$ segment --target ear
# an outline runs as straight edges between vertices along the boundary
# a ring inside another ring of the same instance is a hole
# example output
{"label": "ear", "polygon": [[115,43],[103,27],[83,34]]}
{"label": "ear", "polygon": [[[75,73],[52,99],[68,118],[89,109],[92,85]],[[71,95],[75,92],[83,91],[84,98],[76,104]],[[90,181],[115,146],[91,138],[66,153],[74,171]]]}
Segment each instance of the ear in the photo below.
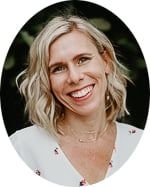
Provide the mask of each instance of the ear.
{"label": "ear", "polygon": [[102,55],[104,62],[104,67],[105,65],[104,69],[105,67],[105,73],[108,74],[109,74],[111,70],[110,65],[111,67],[111,61],[112,61],[109,54],[105,49]]}

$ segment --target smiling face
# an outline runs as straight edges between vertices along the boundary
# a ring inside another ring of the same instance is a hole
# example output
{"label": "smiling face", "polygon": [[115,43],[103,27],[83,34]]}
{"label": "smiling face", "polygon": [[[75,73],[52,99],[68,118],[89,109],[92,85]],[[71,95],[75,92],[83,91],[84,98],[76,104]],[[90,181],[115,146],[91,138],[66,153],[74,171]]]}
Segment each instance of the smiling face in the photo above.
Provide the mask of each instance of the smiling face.
{"label": "smiling face", "polygon": [[80,115],[88,115],[94,113],[99,110],[100,111],[105,108],[105,93],[107,85],[106,74],[109,73],[109,67],[107,62],[103,60],[94,44],[92,42],[84,33],[74,30],[73,31],[60,37],[51,45],[50,50],[50,60],[49,64],[50,70],[50,76],[51,88],[53,93],[60,102],[64,105],[66,113],[73,112]]}

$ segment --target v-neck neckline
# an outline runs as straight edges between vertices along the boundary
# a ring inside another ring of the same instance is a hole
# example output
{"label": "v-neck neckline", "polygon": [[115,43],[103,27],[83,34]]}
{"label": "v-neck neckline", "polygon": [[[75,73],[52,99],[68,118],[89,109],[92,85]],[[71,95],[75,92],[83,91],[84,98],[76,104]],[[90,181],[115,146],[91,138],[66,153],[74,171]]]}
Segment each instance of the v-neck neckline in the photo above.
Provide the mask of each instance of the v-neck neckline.
{"label": "v-neck neckline", "polygon": [[[74,166],[66,155],[61,147],[58,142],[59,141],[56,141],[56,145],[59,149],[62,156],[63,156],[63,159],[65,162],[64,166],[66,164],[70,166],[71,170],[73,173],[74,174],[78,176],[79,180],[85,179],[86,180]],[[119,128],[118,125],[119,125],[117,121],[115,122],[116,130],[116,136],[114,146],[117,147],[119,135],[118,136],[119,132]],[[115,149],[113,149],[110,161],[115,159],[115,154],[116,156],[115,152]],[[105,179],[108,175],[109,177],[109,172],[110,170],[109,165],[105,175]],[[86,181],[87,183],[87,185],[89,185],[88,181]]]}
{"label": "v-neck neckline", "polygon": [[56,145],[60,151],[60,153],[63,157],[65,162],[70,166],[71,169],[72,167],[73,172],[75,172],[82,180],[84,178],[80,173],[73,165],[69,159],[66,155],[61,147],[57,141],[56,144]]}

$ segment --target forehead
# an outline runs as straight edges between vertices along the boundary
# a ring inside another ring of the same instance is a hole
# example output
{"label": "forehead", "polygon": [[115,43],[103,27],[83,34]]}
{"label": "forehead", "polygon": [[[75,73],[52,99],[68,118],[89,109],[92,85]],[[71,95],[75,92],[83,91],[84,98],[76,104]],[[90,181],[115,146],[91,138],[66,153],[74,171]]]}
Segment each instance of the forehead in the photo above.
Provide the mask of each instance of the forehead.
{"label": "forehead", "polygon": [[51,46],[50,49],[50,54],[51,58],[55,58],[59,56],[66,56],[67,54],[72,55],[76,55],[76,53],[92,52],[97,51],[97,49],[94,44],[94,43],[87,34],[84,33],[76,30],[75,30],[71,32],[63,35],[61,36],[57,39],[54,42]]}

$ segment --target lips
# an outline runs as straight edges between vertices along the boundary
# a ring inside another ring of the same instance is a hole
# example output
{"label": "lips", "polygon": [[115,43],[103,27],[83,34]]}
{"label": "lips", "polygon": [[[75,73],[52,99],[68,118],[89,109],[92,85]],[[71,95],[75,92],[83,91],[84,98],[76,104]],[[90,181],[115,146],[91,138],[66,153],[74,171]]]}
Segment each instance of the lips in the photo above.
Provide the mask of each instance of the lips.
{"label": "lips", "polygon": [[74,91],[70,93],[69,94],[70,97],[77,98],[81,98],[86,96],[93,90],[94,86],[94,84],[90,85],[89,85],[79,90]]}

